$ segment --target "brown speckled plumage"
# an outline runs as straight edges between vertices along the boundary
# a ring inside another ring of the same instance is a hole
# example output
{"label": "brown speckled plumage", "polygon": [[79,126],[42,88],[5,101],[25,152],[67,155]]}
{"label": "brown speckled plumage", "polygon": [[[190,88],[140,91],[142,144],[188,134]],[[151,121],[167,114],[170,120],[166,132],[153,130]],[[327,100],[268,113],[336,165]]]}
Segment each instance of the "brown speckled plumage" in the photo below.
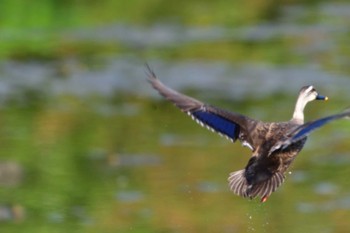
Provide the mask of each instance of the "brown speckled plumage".
{"label": "brown speckled plumage", "polygon": [[299,126],[299,125],[290,122],[274,123],[268,123],[258,122],[251,132],[252,141],[254,142],[252,156],[244,170],[231,173],[228,179],[230,188],[235,194],[246,197],[253,198],[257,196],[262,198],[267,197],[279,187],[283,182],[285,177],[284,175],[286,171],[306,142],[306,138],[292,144],[285,149],[281,149],[270,152],[271,148],[280,140],[284,138],[285,133]]}
{"label": "brown speckled plumage", "polygon": [[239,140],[243,145],[251,149],[252,155],[244,169],[231,173],[228,179],[230,189],[236,194],[240,196],[252,198],[259,196],[263,203],[284,181],[286,171],[303,147],[306,141],[308,134],[314,130],[333,120],[350,116],[350,110],[313,121],[304,124],[304,117],[303,110],[307,103],[317,99],[326,101],[328,97],[320,96],[312,86],[305,86],[300,91],[291,121],[266,123],[237,113],[231,112],[209,105],[171,89],[158,80],[154,72],[147,65],[148,71],[148,80],[153,87],[164,97],[175,104],[178,108],[189,115],[201,125],[226,137],[233,142]]}

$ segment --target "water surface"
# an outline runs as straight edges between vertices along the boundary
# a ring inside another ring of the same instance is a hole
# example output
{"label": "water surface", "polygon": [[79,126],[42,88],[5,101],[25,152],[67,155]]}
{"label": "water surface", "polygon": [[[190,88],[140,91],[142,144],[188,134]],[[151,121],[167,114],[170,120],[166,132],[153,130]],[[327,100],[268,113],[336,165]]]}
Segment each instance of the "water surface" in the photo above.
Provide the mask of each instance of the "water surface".
{"label": "water surface", "polygon": [[[241,232],[347,232],[350,225],[345,219],[349,219],[349,150],[350,122],[345,120],[333,123],[314,133],[292,167],[284,185],[264,204],[232,195],[227,186],[227,177],[230,172],[243,168],[250,157],[250,151],[202,128],[159,96],[146,81],[145,61],[151,66],[162,81],[173,88],[206,102],[259,119],[274,121],[290,119],[296,96],[301,86],[313,84],[321,94],[328,95],[331,101],[310,103],[305,111],[307,120],[338,112],[349,106],[349,88],[350,84],[348,64],[349,3],[322,3],[313,5],[291,5],[279,8],[279,17],[237,24],[213,23],[204,25],[173,20],[158,20],[150,24],[136,24],[120,21],[104,24],[54,30],[28,30],[22,33],[1,34],[5,44],[24,38],[32,47],[23,46],[0,61],[0,155],[0,223],[3,231],[20,232]],[[42,37],[42,47],[30,43]],[[55,38],[48,47],[45,38]]]}

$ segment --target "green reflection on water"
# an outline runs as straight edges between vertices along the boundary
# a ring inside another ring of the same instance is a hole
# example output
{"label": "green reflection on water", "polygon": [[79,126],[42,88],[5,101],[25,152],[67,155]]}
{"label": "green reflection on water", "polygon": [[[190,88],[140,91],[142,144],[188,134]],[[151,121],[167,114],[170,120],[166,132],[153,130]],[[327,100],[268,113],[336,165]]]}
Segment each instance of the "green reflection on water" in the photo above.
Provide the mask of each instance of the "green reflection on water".
{"label": "green reflection on water", "polygon": [[[335,142],[328,142],[327,148],[319,148],[316,142],[336,136],[338,130],[342,133],[349,133],[348,122],[339,122],[317,132],[296,161],[292,170],[304,173],[304,178],[293,181],[294,172],[288,176],[286,183],[264,204],[235,196],[228,191],[226,179],[229,172],[243,168],[249,157],[249,151],[200,127],[170,104],[162,101],[152,102],[148,100],[125,96],[118,96],[115,101],[101,99],[85,101],[74,98],[61,98],[54,104],[49,100],[33,110],[25,107],[4,107],[1,111],[1,155],[3,161],[14,161],[23,169],[22,179],[11,185],[3,185],[0,194],[1,203],[8,205],[14,216],[0,225],[7,230],[24,230],[28,232],[60,232],[64,230],[78,232],[161,232],[316,232],[328,229],[340,232],[350,226],[342,220],[349,216],[347,192],[349,170],[346,157],[349,149],[346,137],[341,137]],[[278,118],[267,110],[277,101],[270,98],[264,100],[236,102],[231,108],[249,114],[254,113],[254,105],[266,110],[268,119]],[[100,105],[109,106],[108,114],[94,110]],[[24,213],[21,217],[15,212],[13,207],[20,207]],[[226,102],[215,100],[216,105],[228,107]],[[330,190],[323,183],[328,183],[336,187],[334,192]],[[126,111],[125,104],[135,107],[133,112]],[[326,187],[326,192],[317,193],[320,187]],[[293,98],[284,98],[283,101],[292,102]],[[316,117],[316,113],[309,113],[310,117]],[[288,112],[286,107],[280,112]]]}
{"label": "green reflection on water", "polygon": [[[249,151],[238,144],[234,145],[197,125],[167,102],[149,100],[127,95],[117,95],[112,101],[97,97],[83,100],[76,97],[63,96],[48,98],[33,91],[24,94],[20,104],[15,101],[4,104],[0,111],[0,212],[1,218],[0,227],[3,232],[160,232],[339,232],[347,232],[350,227],[349,215],[349,122],[341,121],[328,126],[313,135],[296,161],[285,184],[263,205],[256,200],[250,201],[235,196],[228,191],[226,179],[229,172],[243,168],[249,157]],[[1,34],[0,57],[5,58],[42,61],[75,58],[82,59],[82,67],[101,62],[100,57],[133,55],[148,59],[153,57],[163,60],[206,60],[240,62],[262,62],[278,66],[278,64],[311,63],[345,73],[349,70],[347,59],[349,52],[347,32],[327,41],[329,34],[318,33],[293,37],[281,35],[262,41],[231,39],[212,41],[191,42],[161,47],[145,48],[141,46],[130,47],[115,40],[99,41],[71,38],[65,32],[86,26],[93,31],[101,25],[120,23],[145,25],[162,22],[194,26],[220,25],[226,29],[269,22],[279,22],[278,14],[282,13],[281,6],[300,1],[289,1],[280,4],[275,1],[192,1],[101,1],[97,3],[80,1],[55,1],[43,0],[24,4],[20,1],[3,1],[1,9]],[[213,100],[213,104],[268,120],[289,119],[294,97],[272,95],[264,99],[239,101],[229,100]],[[347,21],[340,18],[318,16],[317,3],[322,1],[311,1],[316,7],[306,6],[306,14],[296,21],[297,27],[322,22],[327,24]],[[349,105],[345,100],[341,103],[332,103],[326,108],[316,104],[307,108],[308,119],[326,115],[328,107],[338,111]],[[324,43],[327,50],[318,49],[316,41],[323,38],[320,48]],[[316,48],[305,54],[301,53],[314,44]],[[274,106],[278,106],[280,112],[276,113]],[[61,73],[69,72],[63,67]],[[336,42],[334,47],[328,45]]]}

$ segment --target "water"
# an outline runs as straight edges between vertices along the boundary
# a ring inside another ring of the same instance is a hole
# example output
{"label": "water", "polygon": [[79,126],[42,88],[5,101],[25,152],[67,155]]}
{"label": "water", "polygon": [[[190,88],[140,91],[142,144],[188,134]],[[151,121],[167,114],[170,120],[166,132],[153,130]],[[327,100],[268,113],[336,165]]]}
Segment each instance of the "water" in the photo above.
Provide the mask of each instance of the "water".
{"label": "water", "polygon": [[[0,223],[4,231],[49,232],[59,231],[92,232],[242,232],[346,232],[350,226],[344,219],[349,218],[349,143],[349,121],[339,121],[315,132],[296,160],[284,184],[263,205],[257,200],[249,200],[233,195],[226,186],[228,173],[245,167],[250,155],[248,150],[230,142],[200,127],[157,94],[146,81],[145,61],[151,66],[162,81],[173,88],[215,105],[265,120],[286,120],[290,118],[296,95],[302,85],[313,84],[319,92],[330,97],[328,103],[311,103],[307,109],[307,120],[344,110],[349,105],[348,48],[347,41],[349,16],[347,3],[323,3],[314,7],[298,5],[284,7],[277,21],[263,21],[238,27],[218,25],[197,26],[163,21],[145,27],[123,23],[68,29],[58,32],[63,37],[80,44],[92,43],[99,47],[91,53],[48,60],[29,59],[19,60],[3,59],[0,63],[0,141],[1,145],[0,182]],[[113,52],[99,51],[106,44],[120,46]]]}
{"label": "water", "polygon": [[[177,90],[188,89],[195,89],[200,92],[206,92],[205,96],[209,98],[229,98],[241,100],[248,98],[265,98],[274,93],[283,93],[287,95],[296,95],[302,86],[312,84],[317,88],[328,93],[332,98],[332,94],[341,93],[346,98],[350,95],[347,90],[350,80],[345,75],[335,74],[313,66],[282,65],[278,67],[269,65],[249,63],[236,65],[231,65],[226,62],[194,62],[188,61],[167,63],[149,60],[149,62],[161,80],[168,85]],[[111,61],[106,61],[105,67],[101,70],[74,70],[64,78],[55,77],[57,63],[32,64],[13,62],[3,62],[0,67],[4,78],[0,84],[0,93],[3,102],[29,89],[41,93],[56,97],[70,94],[78,97],[85,98],[94,95],[104,96],[109,98],[118,93],[125,93],[141,95],[147,97],[159,97],[146,83],[145,67],[141,60],[116,58]],[[132,106],[123,106],[131,110]],[[13,72],[15,66],[17,71]],[[27,82],[23,83],[24,78]]]}

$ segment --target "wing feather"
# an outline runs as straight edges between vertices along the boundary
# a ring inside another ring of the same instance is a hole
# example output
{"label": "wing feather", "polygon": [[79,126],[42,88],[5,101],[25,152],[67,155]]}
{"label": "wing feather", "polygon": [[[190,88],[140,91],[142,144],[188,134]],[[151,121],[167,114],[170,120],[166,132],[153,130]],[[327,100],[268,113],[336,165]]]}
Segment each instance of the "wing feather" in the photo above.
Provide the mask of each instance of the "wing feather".
{"label": "wing feather", "polygon": [[[231,112],[209,105],[205,104],[202,102],[193,98],[180,93],[170,88],[165,85],[157,78],[155,74],[147,64],[147,69],[148,80],[153,87],[155,89],[165,98],[173,103],[182,111],[186,113],[194,119],[198,123],[202,126],[207,128],[212,131],[218,133],[219,135],[223,135],[233,142],[237,140],[241,132],[248,134],[247,129],[247,125],[248,121],[254,122],[254,120],[240,114]],[[254,143],[250,142],[242,141],[245,143],[251,145]]]}
{"label": "wing feather", "polygon": [[311,133],[317,129],[325,125],[326,124],[338,119],[346,118],[350,118],[350,109],[348,109],[340,113],[332,115],[312,121],[306,123],[296,128],[291,132],[289,133],[287,138],[283,141],[282,141],[277,144],[270,150],[270,154],[275,151],[281,149],[285,149],[291,145],[300,141],[304,139]]}

